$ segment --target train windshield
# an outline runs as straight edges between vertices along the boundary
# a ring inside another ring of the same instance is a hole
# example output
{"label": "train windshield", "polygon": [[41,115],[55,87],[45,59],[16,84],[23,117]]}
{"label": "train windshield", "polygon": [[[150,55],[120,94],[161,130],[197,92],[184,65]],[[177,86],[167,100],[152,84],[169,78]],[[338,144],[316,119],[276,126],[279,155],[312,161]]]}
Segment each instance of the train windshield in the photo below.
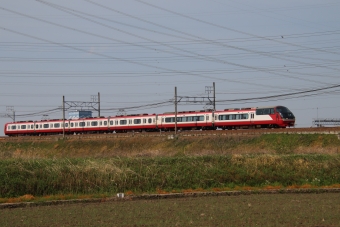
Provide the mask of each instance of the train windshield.
{"label": "train windshield", "polygon": [[291,111],[287,108],[282,106],[278,106],[277,108],[276,106],[276,111],[280,113],[282,117],[282,118],[289,119],[295,119],[295,117]]}

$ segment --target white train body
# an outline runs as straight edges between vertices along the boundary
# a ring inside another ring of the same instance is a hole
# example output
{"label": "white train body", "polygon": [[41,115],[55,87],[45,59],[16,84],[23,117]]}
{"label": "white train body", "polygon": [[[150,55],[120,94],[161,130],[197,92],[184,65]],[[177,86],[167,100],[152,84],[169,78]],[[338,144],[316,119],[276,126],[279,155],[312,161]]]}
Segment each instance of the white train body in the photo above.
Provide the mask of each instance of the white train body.
{"label": "white train body", "polygon": [[146,114],[106,117],[63,120],[57,119],[53,120],[33,121],[27,121],[13,122],[5,124],[4,133],[9,136],[26,135],[43,135],[60,134],[64,132],[67,134],[99,133],[126,132],[132,131],[136,132],[149,131],[173,131],[176,126],[178,130],[214,130],[218,128],[224,129],[257,128],[282,128],[294,126],[295,122],[295,118],[292,112],[284,106],[272,106],[272,107],[232,109],[227,109],[219,111],[190,111],[177,113],[177,123],[175,120],[175,113],[153,114]]}

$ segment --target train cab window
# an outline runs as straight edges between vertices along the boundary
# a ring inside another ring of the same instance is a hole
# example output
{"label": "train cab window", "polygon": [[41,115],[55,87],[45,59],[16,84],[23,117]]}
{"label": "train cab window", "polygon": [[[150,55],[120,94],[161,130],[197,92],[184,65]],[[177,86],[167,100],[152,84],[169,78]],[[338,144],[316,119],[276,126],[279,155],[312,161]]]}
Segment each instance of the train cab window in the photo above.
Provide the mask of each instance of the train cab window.
{"label": "train cab window", "polygon": [[152,123],[152,119],[150,117],[148,120],[148,123]]}
{"label": "train cab window", "polygon": [[120,125],[126,125],[127,124],[127,120],[120,120],[119,124],[120,122]]}
{"label": "train cab window", "polygon": [[14,125],[10,127],[12,128],[10,129],[15,130],[16,129],[16,125]]}
{"label": "train cab window", "polygon": [[136,124],[141,124],[141,119],[134,119],[133,123]]}
{"label": "train cab window", "polygon": [[97,126],[98,124],[98,122],[96,121],[92,121],[91,124],[91,126]]}
{"label": "train cab window", "polygon": [[146,122],[146,119],[143,119],[143,124],[147,123]]}
{"label": "train cab window", "polygon": [[74,123],[70,123],[70,126],[73,127],[74,127]]}
{"label": "train cab window", "polygon": [[49,124],[45,124],[44,123],[43,128],[49,128]]}
{"label": "train cab window", "polygon": [[113,126],[113,121],[112,120],[109,122],[111,126],[112,124]]}

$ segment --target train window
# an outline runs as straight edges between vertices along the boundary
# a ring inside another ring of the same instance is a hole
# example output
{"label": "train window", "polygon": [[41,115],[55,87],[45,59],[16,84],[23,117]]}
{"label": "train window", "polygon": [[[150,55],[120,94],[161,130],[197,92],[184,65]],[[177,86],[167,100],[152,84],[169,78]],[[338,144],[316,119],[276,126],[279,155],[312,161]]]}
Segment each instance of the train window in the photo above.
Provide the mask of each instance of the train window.
{"label": "train window", "polygon": [[112,124],[113,126],[113,121],[112,120],[109,122],[111,126]]}
{"label": "train window", "polygon": [[198,116],[197,119],[197,121],[204,121],[204,116]]}
{"label": "train window", "polygon": [[129,124],[132,124],[132,120],[129,120]]}
{"label": "train window", "polygon": [[78,127],[78,122],[76,122],[75,125],[75,127]]}
{"label": "train window", "polygon": [[143,124],[147,123],[146,122],[146,119],[143,119]]}
{"label": "train window", "polygon": [[162,118],[162,122],[164,122],[164,118]]}
{"label": "train window", "polygon": [[49,124],[45,124],[44,123],[43,128],[49,128]]}
{"label": "train window", "polygon": [[256,111],[256,115],[263,115],[263,109],[257,109]]}
{"label": "train window", "polygon": [[115,123],[115,125],[118,125],[118,120],[116,120]]}
{"label": "train window", "polygon": [[141,124],[141,119],[134,119],[133,123],[136,124]]}
{"label": "train window", "polygon": [[53,128],[53,124],[50,124],[50,128]]}
{"label": "train window", "polygon": [[98,124],[98,122],[96,121],[92,121],[91,124],[91,126],[97,126]]}
{"label": "train window", "polygon": [[108,123],[107,121],[104,121],[104,122],[105,127]]}
{"label": "train window", "polygon": [[13,131],[14,130],[16,129],[16,125],[11,126]]}
{"label": "train window", "polygon": [[174,122],[174,118],[168,117],[169,118],[165,118],[165,122],[167,123],[172,122]]}
{"label": "train window", "polygon": [[265,109],[257,109],[256,111],[256,115],[265,115],[274,114],[274,108],[267,108]]}
{"label": "train window", "polygon": [[120,125],[126,125],[127,124],[127,120],[120,120],[119,124],[120,122]]}
{"label": "train window", "polygon": [[70,123],[70,126],[73,127],[74,127],[74,123]]}
{"label": "train window", "polygon": [[153,122],[154,124],[156,120],[156,119],[154,117]]}
{"label": "train window", "polygon": [[209,116],[206,116],[206,120],[208,121],[209,120]]}
{"label": "train window", "polygon": [[66,122],[65,127],[68,127],[68,123],[67,124]]}
{"label": "train window", "polygon": [[[85,125],[85,122],[79,122],[79,126],[82,127],[86,126]],[[89,123],[89,122],[88,121],[88,123]]]}
{"label": "train window", "polygon": [[102,126],[102,121],[101,122],[100,120],[99,125]]}
{"label": "train window", "polygon": [[35,128],[34,127],[34,125],[31,125],[31,129]]}
{"label": "train window", "polygon": [[148,120],[148,123],[152,123],[152,119],[150,117]]}
{"label": "train window", "polygon": [[90,126],[90,122],[86,122],[88,123],[85,125]]}
{"label": "train window", "polygon": [[21,125],[21,129],[26,129],[26,125]]}
{"label": "train window", "polygon": [[10,130],[10,126],[9,125],[7,129]]}
{"label": "train window", "polygon": [[42,124],[40,124],[39,126],[40,130],[42,128]]}
{"label": "train window", "polygon": [[39,127],[39,125],[35,125],[35,128],[38,129]]}

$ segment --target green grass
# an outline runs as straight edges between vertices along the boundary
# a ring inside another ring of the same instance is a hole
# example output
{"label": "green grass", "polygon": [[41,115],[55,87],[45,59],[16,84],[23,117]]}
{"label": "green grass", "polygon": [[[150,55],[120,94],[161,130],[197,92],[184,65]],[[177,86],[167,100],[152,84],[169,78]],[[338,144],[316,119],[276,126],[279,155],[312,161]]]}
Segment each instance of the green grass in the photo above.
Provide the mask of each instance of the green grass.
{"label": "green grass", "polygon": [[0,198],[16,197],[28,194],[35,196],[40,196],[60,194],[88,194],[113,193],[131,191],[135,193],[152,192],[159,190],[170,192],[176,190],[200,188],[206,190],[214,188],[232,188],[239,186],[261,187],[267,185],[279,185],[283,187],[308,184],[316,186],[325,186],[340,183],[340,155],[309,155],[235,155],[213,156],[166,157],[144,158],[93,158],[49,159],[14,159],[0,160]]}

